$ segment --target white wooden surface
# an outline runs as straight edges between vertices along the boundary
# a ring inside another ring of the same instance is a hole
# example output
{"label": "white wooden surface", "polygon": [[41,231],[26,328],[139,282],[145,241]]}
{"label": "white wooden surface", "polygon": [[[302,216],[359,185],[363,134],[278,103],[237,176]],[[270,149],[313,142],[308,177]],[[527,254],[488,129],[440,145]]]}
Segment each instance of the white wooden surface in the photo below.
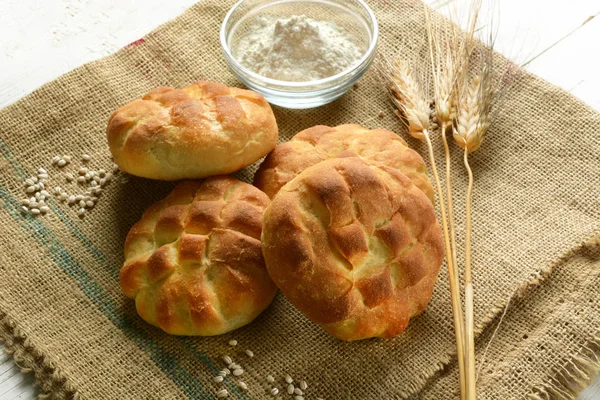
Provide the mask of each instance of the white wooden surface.
{"label": "white wooden surface", "polygon": [[[127,44],[138,39],[160,24],[177,16],[197,0],[2,0],[0,8],[0,108],[16,101],[41,85],[82,64],[112,53]],[[530,71],[567,90],[600,111],[600,18],[600,0],[484,0],[484,13],[490,14],[495,9],[498,33],[495,48],[527,65]],[[31,374],[21,374],[10,357],[0,352],[0,400],[35,399],[36,393]],[[464,14],[469,0],[425,0],[446,15],[451,13]],[[580,395],[580,400],[600,400],[600,379]]]}

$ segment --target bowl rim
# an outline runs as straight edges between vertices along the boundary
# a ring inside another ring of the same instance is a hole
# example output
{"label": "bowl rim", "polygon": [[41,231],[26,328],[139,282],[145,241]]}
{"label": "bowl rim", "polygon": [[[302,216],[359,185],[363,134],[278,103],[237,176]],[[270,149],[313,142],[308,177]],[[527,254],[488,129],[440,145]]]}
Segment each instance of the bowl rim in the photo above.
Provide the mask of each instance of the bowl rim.
{"label": "bowl rim", "polygon": [[[375,51],[378,42],[379,30],[378,22],[373,12],[364,0],[356,0],[366,11],[373,24],[373,37],[366,52],[357,62],[347,69],[329,77],[317,80],[307,81],[286,81],[265,77],[241,65],[233,55],[227,43],[225,28],[226,24],[235,10],[247,0],[238,0],[228,12],[221,23],[220,34],[220,40],[222,49],[225,53],[228,60],[237,69],[254,79],[259,80],[267,84],[274,85],[281,87],[298,88],[309,86],[324,85],[336,81],[345,76],[353,73],[363,67]],[[284,3],[293,2],[299,0],[279,0],[272,3]],[[302,0],[300,1],[315,2],[314,0]]]}

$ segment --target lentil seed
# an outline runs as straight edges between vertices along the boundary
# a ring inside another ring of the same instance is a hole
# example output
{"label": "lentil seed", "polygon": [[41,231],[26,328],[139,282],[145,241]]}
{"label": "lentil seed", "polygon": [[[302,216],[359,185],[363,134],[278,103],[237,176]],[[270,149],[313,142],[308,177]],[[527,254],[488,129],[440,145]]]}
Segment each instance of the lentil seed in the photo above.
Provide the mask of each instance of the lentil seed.
{"label": "lentil seed", "polygon": [[287,391],[289,395],[294,394],[295,389],[293,384],[289,384],[287,387]]}
{"label": "lentil seed", "polygon": [[236,368],[238,369],[234,369],[233,374],[235,376],[239,376],[243,374],[244,372],[244,370],[240,368]]}
{"label": "lentil seed", "polygon": [[219,371],[218,375],[224,377],[227,375],[225,371],[224,370],[220,370],[222,371]]}
{"label": "lentil seed", "polygon": [[83,209],[86,205],[86,201],[84,200],[80,200],[79,202],[79,206]]}
{"label": "lentil seed", "polygon": [[31,214],[36,215],[38,215],[42,212],[39,209],[35,208],[34,208],[30,210]]}
{"label": "lentil seed", "polygon": [[60,168],[64,167],[67,163],[64,159],[60,159],[57,164]]}
{"label": "lentil seed", "polygon": [[272,388],[271,390],[271,394],[274,395],[278,395],[279,393],[279,389],[275,387],[276,388]]}
{"label": "lentil seed", "polygon": [[228,391],[225,389],[220,390],[217,394],[217,397],[222,398],[224,398],[228,396]]}
{"label": "lentil seed", "polygon": [[30,204],[30,200],[28,199],[24,199],[21,201],[21,205],[24,206],[28,206]]}
{"label": "lentil seed", "polygon": [[238,344],[237,340],[230,340],[229,343],[230,346],[236,346]]}
{"label": "lentil seed", "polygon": [[230,357],[226,355],[226,356],[223,357],[223,361],[227,364],[231,364],[233,362],[231,358],[232,357]]}
{"label": "lentil seed", "polygon": [[94,202],[90,200],[89,200],[85,202],[86,206],[89,208],[93,208],[94,206]]}
{"label": "lentil seed", "polygon": [[39,209],[42,213],[46,213],[50,211],[49,207],[47,206],[43,206]]}
{"label": "lentil seed", "polygon": [[298,395],[302,395],[303,393],[303,391],[299,388],[295,388],[293,392],[294,392],[294,394]]}
{"label": "lentil seed", "polygon": [[254,353],[250,350],[248,349],[244,352],[250,357],[254,357]]}
{"label": "lentil seed", "polygon": [[223,376],[219,375],[218,375],[213,378],[214,382],[220,383],[223,382],[224,378]]}
{"label": "lentil seed", "polygon": [[35,191],[35,187],[33,186],[29,186],[28,188],[27,186],[26,193],[34,193]]}
{"label": "lentil seed", "polygon": [[72,157],[68,155],[64,155],[62,158],[67,162],[70,162],[72,159]]}
{"label": "lentil seed", "polygon": [[56,155],[58,156],[54,156],[51,161],[52,165],[54,165],[61,159],[60,156]]}
{"label": "lentil seed", "polygon": [[306,381],[300,381],[299,385],[301,389],[301,390],[305,391],[306,390],[308,386]]}
{"label": "lentil seed", "polygon": [[290,375],[286,375],[285,378],[286,383],[290,384],[291,382],[292,384],[293,380]]}
{"label": "lentil seed", "polygon": [[224,370],[223,370],[227,376],[228,375],[232,373],[231,372],[228,368],[224,368]]}

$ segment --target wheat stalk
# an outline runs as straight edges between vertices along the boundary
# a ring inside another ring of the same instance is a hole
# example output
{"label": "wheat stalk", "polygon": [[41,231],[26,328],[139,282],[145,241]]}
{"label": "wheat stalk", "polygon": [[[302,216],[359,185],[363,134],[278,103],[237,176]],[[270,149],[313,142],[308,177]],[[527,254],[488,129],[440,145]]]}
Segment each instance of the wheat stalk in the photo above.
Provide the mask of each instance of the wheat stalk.
{"label": "wheat stalk", "polygon": [[[460,299],[459,277],[456,263],[454,237],[451,242],[446,211],[445,200],[438,173],[430,135],[430,102],[423,87],[420,83],[414,69],[409,63],[397,59],[393,62],[383,61],[378,64],[378,69],[389,92],[392,96],[392,101],[398,109],[398,115],[403,118],[408,127],[410,135],[418,139],[426,141],[440,205],[440,211],[445,242],[445,247],[449,279],[456,340],[459,365],[461,388],[461,393],[465,393],[464,386],[465,382],[464,375],[464,347],[462,309]],[[445,130],[451,126],[451,121],[450,124],[443,125]],[[452,115],[450,110],[447,115]],[[449,95],[444,98],[450,99]]]}

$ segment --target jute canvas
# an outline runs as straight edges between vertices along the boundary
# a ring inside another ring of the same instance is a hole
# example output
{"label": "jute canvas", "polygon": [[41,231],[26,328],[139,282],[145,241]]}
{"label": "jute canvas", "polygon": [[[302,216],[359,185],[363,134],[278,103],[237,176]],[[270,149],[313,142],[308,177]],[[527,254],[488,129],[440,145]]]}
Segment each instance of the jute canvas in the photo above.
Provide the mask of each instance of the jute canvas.
{"label": "jute canvas", "polygon": [[[280,389],[284,373],[309,382],[306,399],[444,399],[456,398],[456,358],[446,271],[443,266],[427,312],[414,319],[405,332],[393,339],[343,343],[325,334],[280,296],[254,323],[230,334],[208,338],[171,337],[138,318],[133,303],[122,294],[118,282],[124,237],[146,207],[166,195],[174,184],[117,174],[95,208],[80,220],[75,210],[52,200],[49,214],[35,218],[20,212],[24,178],[42,167],[49,169],[52,156],[90,154],[95,168],[112,166],[104,134],[108,116],[117,107],[160,85],[183,86],[197,80],[213,80],[240,86],[223,62],[218,41],[219,24],[233,1],[203,0],[179,17],[113,55],[80,67],[48,84],[0,112],[0,213],[3,224],[0,236],[0,335],[22,369],[34,373],[44,397],[88,399],[211,399],[221,385],[211,379],[223,365],[221,357],[227,353],[244,365],[247,393],[235,388],[232,380],[225,384],[232,398],[270,399],[266,375],[276,376]],[[565,92],[525,72],[509,90],[502,114],[493,126],[484,146],[472,157],[476,183],[474,206],[474,281],[476,298],[477,358],[480,362],[493,334],[478,381],[481,399],[572,398],[599,368],[600,345],[600,115]],[[384,91],[370,71],[348,94],[331,104],[314,110],[292,111],[274,107],[282,141],[315,124],[355,123],[394,130],[423,155],[424,145],[407,137],[406,130],[393,114]],[[424,42],[423,5],[418,0],[370,1],[381,27],[379,52],[418,51]],[[459,151],[455,151],[455,210],[463,210],[465,182]],[[51,169],[52,187],[64,182],[57,170]],[[249,182],[256,165],[236,174]],[[235,337],[240,343],[234,350],[226,343]],[[246,348],[256,353],[252,359],[243,356]]]}

